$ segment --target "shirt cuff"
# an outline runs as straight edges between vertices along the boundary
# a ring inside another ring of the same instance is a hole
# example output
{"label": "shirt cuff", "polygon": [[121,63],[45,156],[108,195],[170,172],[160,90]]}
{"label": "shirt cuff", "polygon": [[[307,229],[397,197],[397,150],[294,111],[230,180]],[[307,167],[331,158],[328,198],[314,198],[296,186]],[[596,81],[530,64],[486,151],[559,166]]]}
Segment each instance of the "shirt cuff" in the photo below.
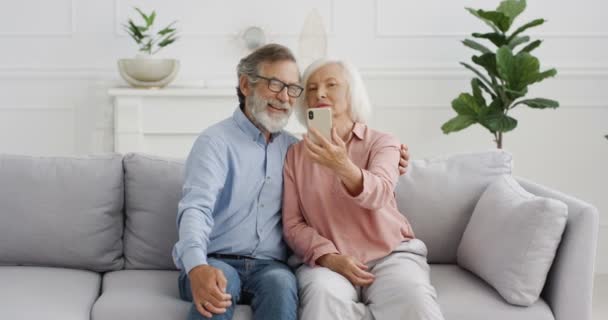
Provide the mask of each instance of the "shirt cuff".
{"label": "shirt cuff", "polygon": [[318,259],[324,255],[329,254],[339,254],[338,250],[335,247],[332,243],[329,243],[318,249],[314,252],[311,260],[308,264],[312,267],[319,266],[316,261]]}
{"label": "shirt cuff", "polygon": [[185,270],[187,274],[195,267],[201,265],[207,265],[207,258],[205,252],[199,248],[188,248],[183,254],[181,258],[182,265]]}
{"label": "shirt cuff", "polygon": [[361,192],[357,195],[356,196],[352,196],[341,181],[339,183],[339,189],[341,190],[342,196],[346,197],[346,198],[354,200],[358,203],[362,202],[363,200],[367,198],[370,193],[372,188],[369,187],[371,186],[366,185],[370,179],[368,176],[370,174],[367,170],[360,169],[360,170],[362,174],[362,185],[363,187]]}

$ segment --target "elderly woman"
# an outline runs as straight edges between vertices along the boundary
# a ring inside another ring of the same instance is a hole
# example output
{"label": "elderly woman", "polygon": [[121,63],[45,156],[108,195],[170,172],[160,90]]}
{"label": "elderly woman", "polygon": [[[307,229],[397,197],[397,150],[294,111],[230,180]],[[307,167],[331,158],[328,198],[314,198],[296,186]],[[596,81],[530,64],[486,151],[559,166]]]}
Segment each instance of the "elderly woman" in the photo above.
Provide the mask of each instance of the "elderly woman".
{"label": "elderly woman", "polygon": [[394,165],[400,158],[398,139],[370,128],[365,123],[371,108],[360,76],[354,68],[342,61],[322,60],[314,63],[304,72],[303,81],[305,91],[296,110],[300,121],[305,124],[306,108],[331,107],[333,126],[331,139],[327,139],[312,127],[302,141],[292,146],[287,153],[284,169],[283,225],[286,242],[305,263],[296,272],[300,289],[300,318],[304,320],[313,319],[443,319],[429,276],[429,267],[426,260],[427,250],[423,242],[415,238],[413,230],[404,216],[397,209],[394,191],[399,174],[398,168]]}

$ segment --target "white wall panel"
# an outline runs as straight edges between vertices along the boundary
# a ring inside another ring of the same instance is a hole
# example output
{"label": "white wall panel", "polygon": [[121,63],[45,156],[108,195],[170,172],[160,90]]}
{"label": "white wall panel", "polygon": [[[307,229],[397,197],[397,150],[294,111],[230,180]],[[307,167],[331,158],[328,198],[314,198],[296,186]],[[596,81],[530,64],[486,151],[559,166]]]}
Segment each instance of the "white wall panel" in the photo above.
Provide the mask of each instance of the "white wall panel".
{"label": "white wall panel", "polygon": [[[135,56],[136,47],[120,28],[128,16],[135,17],[132,6],[157,10],[159,26],[178,19],[182,38],[160,54],[180,59],[182,67],[174,85],[208,85],[220,90],[234,90],[236,63],[246,52],[238,34],[248,26],[261,26],[267,31],[269,40],[287,45],[298,55],[298,37],[307,14],[316,7],[327,30],[329,55],[352,60],[362,71],[376,110],[372,126],[391,132],[410,145],[414,158],[494,148],[490,134],[478,126],[446,136],[441,133],[440,126],[454,115],[449,103],[461,92],[469,90],[470,73],[457,63],[468,60],[474,52],[460,43],[469,33],[487,30],[486,26],[463,9],[467,7],[492,9],[500,0],[456,0],[452,1],[372,0],[253,1],[243,0],[212,1],[208,0],[104,0],[23,0],[0,2],[0,152],[36,154],[55,154],[108,152],[121,147],[114,144],[114,111],[108,89],[124,84],[117,71],[116,59]],[[543,68],[557,67],[559,75],[531,88],[530,95],[558,99],[563,106],[557,110],[515,110],[514,115],[520,122],[517,130],[505,136],[505,148],[514,154],[516,174],[574,195],[592,203],[600,209],[602,219],[597,272],[608,273],[608,203],[604,196],[608,179],[608,142],[603,136],[608,133],[608,29],[604,20],[608,2],[600,0],[563,1],[529,0],[528,9],[516,24],[540,17],[547,19],[547,24],[530,30],[531,37],[545,39],[537,52]],[[162,106],[180,98],[146,97],[153,102],[138,123],[124,124],[136,127],[131,137],[134,144],[144,137],[144,149],[161,150],[176,157],[184,157],[198,129],[229,114],[234,110],[236,98],[225,97],[207,106],[190,105],[172,112]],[[288,127],[299,132],[300,128],[293,120]],[[228,104],[227,109],[212,109]],[[198,121],[200,113],[208,117]]]}

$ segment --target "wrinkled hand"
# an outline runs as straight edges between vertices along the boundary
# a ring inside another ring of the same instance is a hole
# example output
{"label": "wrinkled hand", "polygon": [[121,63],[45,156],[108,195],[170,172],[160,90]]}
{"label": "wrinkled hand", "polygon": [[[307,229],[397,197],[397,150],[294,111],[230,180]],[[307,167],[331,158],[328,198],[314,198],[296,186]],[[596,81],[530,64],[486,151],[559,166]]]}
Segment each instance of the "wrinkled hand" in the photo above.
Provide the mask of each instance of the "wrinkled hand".
{"label": "wrinkled hand", "polygon": [[317,264],[318,264],[342,275],[348,279],[354,286],[367,286],[373,283],[375,278],[373,274],[367,272],[368,268],[367,266],[351,256],[336,254],[327,254],[317,259]]}
{"label": "wrinkled hand", "polygon": [[401,155],[399,163],[399,169],[400,175],[404,175],[407,171],[407,170],[409,163],[410,156],[408,146],[404,144],[401,144],[400,155]]}
{"label": "wrinkled hand", "polygon": [[188,274],[190,281],[193,298],[193,301],[199,313],[207,318],[211,318],[215,314],[221,314],[226,312],[226,308],[232,305],[231,295],[225,293],[227,281],[222,271],[208,265],[201,265],[192,269]]}
{"label": "wrinkled hand", "polygon": [[[348,156],[345,142],[338,136],[335,128],[332,128],[332,141],[330,141],[322,135],[319,131],[314,128],[309,128],[309,133],[304,135],[304,140],[307,154],[314,162],[334,170],[335,171],[345,167],[350,161]],[[317,142],[316,144],[311,138],[312,136]]]}

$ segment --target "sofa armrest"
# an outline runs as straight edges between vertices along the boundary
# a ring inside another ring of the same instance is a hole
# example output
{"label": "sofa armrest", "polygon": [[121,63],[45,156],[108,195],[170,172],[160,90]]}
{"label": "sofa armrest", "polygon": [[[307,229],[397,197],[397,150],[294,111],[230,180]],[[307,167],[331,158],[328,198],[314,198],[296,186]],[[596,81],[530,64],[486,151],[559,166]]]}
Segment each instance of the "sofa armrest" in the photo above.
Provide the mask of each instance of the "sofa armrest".
{"label": "sofa armrest", "polygon": [[574,319],[591,320],[592,312],[593,277],[599,225],[599,213],[595,207],[578,199],[518,177],[517,180],[523,188],[535,195],[556,199],[565,202],[568,207],[568,220],[555,259],[549,272],[542,296],[552,310],[556,320],[569,320]]}

